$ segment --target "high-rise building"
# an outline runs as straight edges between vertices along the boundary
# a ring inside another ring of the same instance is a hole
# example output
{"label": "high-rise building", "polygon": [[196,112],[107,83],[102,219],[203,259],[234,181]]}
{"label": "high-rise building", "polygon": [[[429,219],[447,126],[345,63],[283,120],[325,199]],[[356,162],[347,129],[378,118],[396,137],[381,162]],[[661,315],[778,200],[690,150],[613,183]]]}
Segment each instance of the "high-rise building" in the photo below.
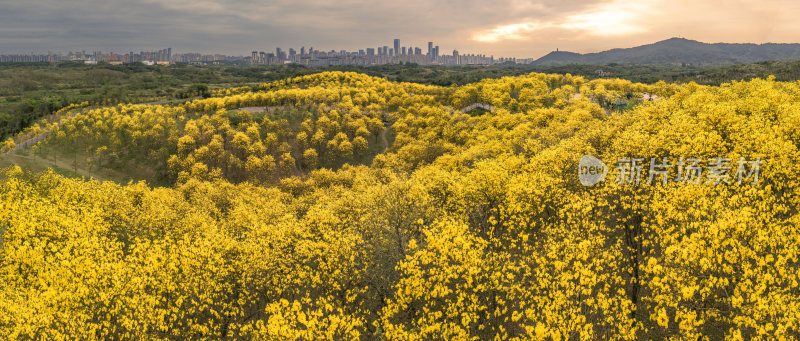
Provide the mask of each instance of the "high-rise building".
{"label": "high-rise building", "polygon": [[303,45],[300,50],[300,54],[303,55],[305,55],[305,48]]}
{"label": "high-rise building", "polygon": [[393,44],[394,42],[394,53],[395,55],[399,55],[400,51],[400,40],[398,39],[394,39]]}
{"label": "high-rise building", "polygon": [[388,55],[391,56],[395,56],[395,49],[393,48],[389,48],[389,50]]}
{"label": "high-rise building", "polygon": [[421,48],[417,47],[415,48],[414,49],[414,54],[417,55],[421,55],[422,53],[422,52]]}
{"label": "high-rise building", "polygon": [[428,42],[428,44],[427,55],[432,57],[433,53],[433,42]]}
{"label": "high-rise building", "polygon": [[369,56],[374,56],[375,54],[375,49],[373,48],[367,48],[366,50],[366,54]]}
{"label": "high-rise building", "polygon": [[403,46],[401,51],[401,55],[406,55],[407,53],[407,48],[404,46]]}

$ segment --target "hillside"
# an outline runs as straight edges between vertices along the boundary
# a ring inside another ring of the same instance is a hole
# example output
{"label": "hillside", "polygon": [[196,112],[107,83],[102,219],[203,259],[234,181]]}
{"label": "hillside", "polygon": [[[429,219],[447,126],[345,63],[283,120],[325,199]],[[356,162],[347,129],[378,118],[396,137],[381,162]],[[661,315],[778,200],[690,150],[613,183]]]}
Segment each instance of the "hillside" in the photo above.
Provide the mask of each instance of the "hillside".
{"label": "hillside", "polygon": [[[447,87],[396,82],[353,72],[325,72],[244,87],[215,90],[210,98],[158,105],[125,104],[68,111],[57,124],[39,125],[26,133],[48,136],[20,158],[75,170],[34,172],[19,164],[0,174],[0,335],[11,340],[123,339],[370,340],[525,340],[800,339],[800,179],[795,162],[800,159],[800,84],[770,78],[712,86],[667,83],[643,84],[622,80],[535,73]],[[86,179],[80,176],[101,169],[133,172],[137,165],[149,171],[139,177],[103,177],[121,182]],[[460,112],[478,102],[487,110]]]}
{"label": "hillside", "polygon": [[800,44],[741,44],[719,43],[710,44],[682,38],[672,38],[651,44],[628,48],[619,48],[595,53],[581,54],[569,52],[555,51],[536,60],[534,64],[542,65],[565,64],[606,64],[613,63],[636,64],[704,64],[717,65],[744,64],[765,61],[783,61],[800,59]]}

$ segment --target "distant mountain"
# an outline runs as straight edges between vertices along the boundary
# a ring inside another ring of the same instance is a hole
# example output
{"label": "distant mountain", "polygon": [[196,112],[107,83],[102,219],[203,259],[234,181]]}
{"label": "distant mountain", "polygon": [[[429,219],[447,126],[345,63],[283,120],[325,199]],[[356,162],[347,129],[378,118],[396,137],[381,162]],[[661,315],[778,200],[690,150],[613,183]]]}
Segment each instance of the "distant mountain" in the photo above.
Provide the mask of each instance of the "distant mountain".
{"label": "distant mountain", "polygon": [[662,64],[679,63],[702,64],[745,64],[763,61],[780,60],[800,60],[800,44],[777,44],[773,43],[761,44],[741,44],[719,43],[710,44],[682,38],[672,38],[651,44],[623,49],[619,48],[596,53],[583,54],[561,51],[554,51],[536,60],[534,64],[548,65],[557,64],[606,64],[613,63],[636,64]]}

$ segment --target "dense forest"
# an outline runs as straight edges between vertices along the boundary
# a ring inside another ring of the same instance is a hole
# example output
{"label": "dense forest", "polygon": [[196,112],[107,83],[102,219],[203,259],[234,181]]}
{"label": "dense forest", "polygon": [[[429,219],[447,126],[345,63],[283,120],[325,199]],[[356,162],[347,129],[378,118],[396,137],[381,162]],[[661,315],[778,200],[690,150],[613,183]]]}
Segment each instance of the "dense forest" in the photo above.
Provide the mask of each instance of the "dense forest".
{"label": "dense forest", "polygon": [[146,66],[142,64],[108,65],[85,65],[73,62],[55,64],[0,64],[0,139],[4,139],[28,127],[35,121],[72,104],[87,102],[93,106],[127,103],[161,102],[207,96],[210,89],[225,88],[237,85],[256,86],[260,83],[327,71],[346,71],[357,72],[394,81],[444,86],[463,85],[484,79],[523,75],[533,72],[579,75],[589,79],[608,77],[624,79],[635,82],[652,83],[660,80],[677,83],[693,82],[708,85],[717,85],[734,80],[746,80],[776,75],[778,81],[794,81],[800,79],[800,62],[767,62],[745,65],[714,67],[685,64],[641,65],[612,64],[600,65],[528,65],[511,63],[488,66],[421,66],[417,65],[335,66],[320,68],[310,68],[297,65],[268,66],[218,65],[203,66],[182,64],[170,66]]}
{"label": "dense forest", "polygon": [[[208,86],[207,98],[153,105],[123,103],[62,110],[56,119],[40,120],[0,146],[5,151],[33,136],[45,136],[36,146],[13,154],[59,164],[66,159],[76,172],[109,169],[134,174],[129,182],[102,181],[52,170],[37,173],[19,166],[7,168],[0,183],[0,334],[12,339],[364,339],[393,340],[462,339],[800,339],[800,183],[795,164],[800,157],[800,84],[770,77],[711,85],[588,78],[575,74],[523,73],[525,66],[503,65],[485,68],[374,67],[363,73],[284,67],[275,72],[314,72],[310,74],[230,88]],[[604,181],[588,188],[579,181],[578,162],[589,154],[616,168]],[[754,75],[796,64],[764,64],[698,71],[706,75]],[[199,69],[241,81],[271,68],[216,68]],[[743,160],[759,160],[761,169],[742,172]],[[473,72],[493,76],[476,82],[467,81]],[[394,81],[401,77],[430,78],[430,82]],[[443,86],[432,80],[448,75],[455,80]],[[489,109],[462,112],[475,103]],[[611,72],[623,73],[624,66],[609,66]]]}

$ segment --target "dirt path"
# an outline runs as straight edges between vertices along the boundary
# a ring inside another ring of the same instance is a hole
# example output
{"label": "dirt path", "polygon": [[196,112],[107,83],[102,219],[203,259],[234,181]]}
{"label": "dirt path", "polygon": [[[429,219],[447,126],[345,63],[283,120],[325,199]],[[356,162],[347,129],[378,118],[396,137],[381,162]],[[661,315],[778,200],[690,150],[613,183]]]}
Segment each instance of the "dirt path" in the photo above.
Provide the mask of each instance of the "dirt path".
{"label": "dirt path", "polygon": [[390,129],[392,129],[392,127],[390,126],[382,131],[380,136],[383,147],[383,149],[384,153],[387,149],[388,150],[389,145],[387,137],[387,135]]}
{"label": "dirt path", "polygon": [[385,125],[388,125],[388,127],[382,131],[380,136],[383,147],[383,151],[385,152],[389,147],[389,143],[387,137],[388,132],[389,133],[390,129],[393,129],[391,125],[389,125],[389,118],[388,113],[384,111],[382,115],[382,119]]}
{"label": "dirt path", "polygon": [[200,99],[203,97],[191,97],[193,98],[181,99],[167,99],[156,101],[150,102],[138,103],[136,104],[143,105],[155,105],[168,104],[181,103],[191,101],[196,99]]}

